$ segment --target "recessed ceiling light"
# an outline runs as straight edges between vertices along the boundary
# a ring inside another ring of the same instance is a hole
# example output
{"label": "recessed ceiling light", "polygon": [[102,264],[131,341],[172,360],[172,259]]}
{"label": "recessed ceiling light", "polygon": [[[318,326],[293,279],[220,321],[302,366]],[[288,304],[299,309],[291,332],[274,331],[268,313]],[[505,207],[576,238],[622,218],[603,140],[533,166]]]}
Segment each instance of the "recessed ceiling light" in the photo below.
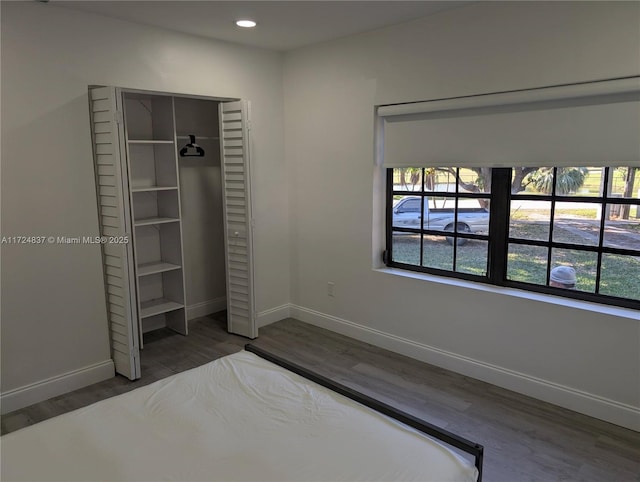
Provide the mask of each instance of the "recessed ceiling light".
{"label": "recessed ceiling light", "polygon": [[257,25],[255,21],[249,20],[243,19],[245,20],[240,20],[236,21],[236,25],[240,27],[249,28],[255,27]]}

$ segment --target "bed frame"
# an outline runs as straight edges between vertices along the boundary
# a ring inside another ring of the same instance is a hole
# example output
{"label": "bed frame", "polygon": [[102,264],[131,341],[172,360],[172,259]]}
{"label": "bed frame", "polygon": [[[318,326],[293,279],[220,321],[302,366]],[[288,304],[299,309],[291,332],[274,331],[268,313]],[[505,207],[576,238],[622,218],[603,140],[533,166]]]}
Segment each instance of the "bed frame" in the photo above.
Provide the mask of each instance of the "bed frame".
{"label": "bed frame", "polygon": [[417,430],[465,452],[474,457],[474,464],[478,471],[477,482],[482,482],[483,446],[417,418],[355,390],[270,353],[251,344],[246,344],[245,350],[254,353],[262,358],[355,401]]}

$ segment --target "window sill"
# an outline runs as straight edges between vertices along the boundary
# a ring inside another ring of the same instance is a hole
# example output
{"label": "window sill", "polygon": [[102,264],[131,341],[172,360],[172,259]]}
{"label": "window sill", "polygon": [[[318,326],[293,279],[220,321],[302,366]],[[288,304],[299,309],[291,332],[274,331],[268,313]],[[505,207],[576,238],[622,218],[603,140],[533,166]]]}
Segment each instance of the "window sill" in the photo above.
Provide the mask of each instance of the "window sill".
{"label": "window sill", "polygon": [[435,283],[488,292],[501,295],[510,296],[547,303],[593,312],[630,319],[635,320],[640,320],[640,313],[636,310],[620,307],[595,303],[522,290],[507,287],[503,287],[458,279],[415,272],[394,268],[375,268],[373,271],[381,273]]}

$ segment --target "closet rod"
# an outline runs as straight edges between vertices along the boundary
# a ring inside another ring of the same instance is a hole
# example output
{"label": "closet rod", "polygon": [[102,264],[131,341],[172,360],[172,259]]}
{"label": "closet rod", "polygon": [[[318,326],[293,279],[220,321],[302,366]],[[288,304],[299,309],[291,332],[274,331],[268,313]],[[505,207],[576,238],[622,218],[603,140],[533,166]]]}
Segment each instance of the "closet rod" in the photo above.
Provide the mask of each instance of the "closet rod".
{"label": "closet rod", "polygon": [[[220,139],[219,136],[198,136],[197,139],[200,140],[218,140]],[[188,135],[177,135],[176,138],[179,139],[190,139],[190,136]]]}

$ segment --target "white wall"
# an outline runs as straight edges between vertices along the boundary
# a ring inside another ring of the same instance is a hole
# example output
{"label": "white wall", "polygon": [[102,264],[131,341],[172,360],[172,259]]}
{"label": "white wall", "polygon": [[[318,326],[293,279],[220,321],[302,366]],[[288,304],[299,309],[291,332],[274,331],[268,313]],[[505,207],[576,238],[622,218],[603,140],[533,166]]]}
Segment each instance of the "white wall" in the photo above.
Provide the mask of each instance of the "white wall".
{"label": "white wall", "polygon": [[[249,99],[252,103],[256,258],[258,312],[288,304],[289,296],[288,202],[283,147],[282,57],[279,53],[206,40],[35,2],[2,2],[2,108],[2,235],[97,236],[98,225],[86,86],[90,84],[112,85],[151,90]],[[8,395],[52,395],[53,391],[41,389],[63,379],[71,383],[77,372],[103,368],[98,377],[108,376],[104,369],[110,357],[99,245],[2,246],[2,378],[3,410]]]}
{"label": "white wall", "polygon": [[[291,173],[292,315],[308,321],[528,394],[640,430],[640,325],[638,311],[607,309],[589,310],[587,303],[548,302],[552,297],[523,298],[514,290],[471,288],[472,284],[408,278],[375,271],[382,249],[383,193],[379,168],[375,168],[374,105],[434,99],[569,83],[640,74],[640,7],[639,3],[594,2],[501,2],[479,3],[401,25],[291,52],[285,56],[285,154]],[[327,296],[328,281],[335,282],[335,297]]]}

